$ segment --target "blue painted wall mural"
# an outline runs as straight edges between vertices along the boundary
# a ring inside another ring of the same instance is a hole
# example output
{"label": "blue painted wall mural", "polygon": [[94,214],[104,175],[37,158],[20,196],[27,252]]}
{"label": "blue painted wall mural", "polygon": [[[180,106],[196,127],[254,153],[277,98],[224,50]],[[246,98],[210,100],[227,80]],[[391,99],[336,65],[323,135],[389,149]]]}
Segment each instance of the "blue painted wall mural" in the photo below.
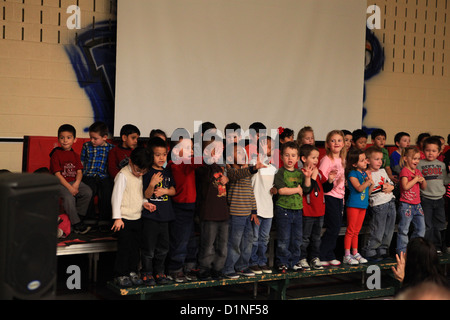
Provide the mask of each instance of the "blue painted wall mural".
{"label": "blue painted wall mural", "polygon": [[75,40],[75,44],[66,46],[65,48],[76,74],[79,85],[84,89],[90,100],[94,114],[94,121],[104,121],[108,126],[111,133],[114,132],[114,108],[115,86],[116,54],[116,45],[117,25],[115,21],[104,21],[87,27],[85,32],[79,34]]}

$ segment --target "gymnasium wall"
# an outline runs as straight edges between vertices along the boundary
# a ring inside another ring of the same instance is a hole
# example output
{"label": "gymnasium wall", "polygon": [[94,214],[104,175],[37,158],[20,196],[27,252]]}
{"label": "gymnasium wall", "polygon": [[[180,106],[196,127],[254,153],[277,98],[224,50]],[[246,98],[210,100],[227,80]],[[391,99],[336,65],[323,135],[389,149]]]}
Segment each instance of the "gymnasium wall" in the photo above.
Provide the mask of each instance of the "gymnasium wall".
{"label": "gymnasium wall", "polygon": [[373,31],[383,47],[385,59],[384,66],[379,74],[366,81],[366,99],[364,103],[367,112],[362,125],[368,128],[381,127],[387,131],[387,143],[393,143],[394,135],[401,130],[410,133],[412,143],[420,132],[426,132],[447,137],[450,131],[450,0],[369,0],[368,5],[376,4],[381,10],[381,29]]}
{"label": "gymnasium wall", "polygon": [[[22,139],[24,135],[55,135],[60,124],[68,122],[76,126],[79,137],[87,137],[85,130],[96,118],[111,122],[114,105],[110,94],[114,92],[113,63],[115,50],[114,39],[117,0],[8,0],[0,2],[0,168],[20,172],[22,161]],[[373,30],[383,49],[385,62],[381,70],[365,82],[365,100],[360,103],[365,110],[362,125],[368,129],[382,127],[388,132],[388,143],[393,143],[393,135],[400,130],[409,131],[413,138],[423,131],[445,136],[450,133],[449,123],[450,81],[449,22],[450,4],[448,0],[368,0],[367,5],[377,4],[381,9],[381,29]],[[72,13],[65,12],[70,5],[78,5],[81,10],[81,29],[68,30],[66,22]],[[97,52],[81,50],[82,42]],[[296,132],[306,123],[301,123],[297,128],[293,128]],[[100,65],[93,61],[104,61]],[[95,60],[89,59],[89,52]]]}

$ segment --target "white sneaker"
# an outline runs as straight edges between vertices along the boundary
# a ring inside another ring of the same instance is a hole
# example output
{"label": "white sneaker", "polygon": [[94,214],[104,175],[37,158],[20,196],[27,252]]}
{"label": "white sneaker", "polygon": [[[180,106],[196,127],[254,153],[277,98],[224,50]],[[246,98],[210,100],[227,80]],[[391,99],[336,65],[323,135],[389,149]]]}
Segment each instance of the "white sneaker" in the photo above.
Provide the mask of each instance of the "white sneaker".
{"label": "white sneaker", "polygon": [[324,266],[323,268],[322,263],[318,257],[312,259],[310,264],[312,269],[316,270],[320,270],[324,269]]}
{"label": "white sneaker", "polygon": [[368,262],[368,260],[361,256],[360,253],[355,254],[357,255],[353,255],[353,258],[357,260],[359,262],[357,263],[363,264]]}
{"label": "white sneaker", "polygon": [[302,265],[303,270],[309,270],[311,269],[309,264],[308,263],[306,259],[301,259],[300,262],[301,267]]}
{"label": "white sneaker", "polygon": [[343,263],[345,264],[352,265],[357,265],[359,264],[358,260],[354,259],[352,255],[344,255],[343,259]]}
{"label": "white sneaker", "polygon": [[329,261],[329,264],[332,266],[338,266],[342,263],[338,260],[336,259],[332,259],[334,260]]}

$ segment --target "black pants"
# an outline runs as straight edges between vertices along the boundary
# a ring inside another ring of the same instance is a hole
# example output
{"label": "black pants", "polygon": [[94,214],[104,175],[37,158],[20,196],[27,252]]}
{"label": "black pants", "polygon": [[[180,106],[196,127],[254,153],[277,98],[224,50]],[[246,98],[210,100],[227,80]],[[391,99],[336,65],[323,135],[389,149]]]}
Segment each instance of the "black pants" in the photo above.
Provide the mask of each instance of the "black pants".
{"label": "black pants", "polygon": [[115,277],[128,275],[132,272],[138,272],[138,267],[140,260],[140,250],[142,231],[142,219],[134,220],[130,220],[122,219],[124,226],[118,233],[118,248],[116,256],[114,271]]}
{"label": "black pants", "polygon": [[169,222],[159,222],[146,218],[142,218],[143,223],[142,234],[143,243],[141,252],[142,272],[150,273],[153,274],[164,273],[165,269],[165,262],[169,249]]}
{"label": "black pants", "polygon": [[98,198],[98,206],[99,212],[98,221],[111,221],[112,215],[111,199],[113,187],[113,182],[109,177],[105,178],[83,176],[82,181],[89,186],[92,190],[92,196],[87,215],[86,219],[96,219],[94,198],[97,194]]}

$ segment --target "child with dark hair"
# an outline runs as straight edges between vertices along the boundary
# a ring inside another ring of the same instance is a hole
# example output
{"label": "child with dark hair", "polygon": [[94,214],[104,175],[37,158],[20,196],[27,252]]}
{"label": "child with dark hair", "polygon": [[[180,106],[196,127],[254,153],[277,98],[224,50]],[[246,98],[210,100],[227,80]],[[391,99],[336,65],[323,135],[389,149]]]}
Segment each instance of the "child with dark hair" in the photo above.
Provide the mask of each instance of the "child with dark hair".
{"label": "child with dark hair", "polygon": [[425,156],[423,150],[423,143],[425,139],[431,136],[431,134],[427,132],[423,133],[421,133],[417,136],[416,141],[416,148],[419,150],[420,154],[420,159],[425,159]]}
{"label": "child with dark hair", "polygon": [[112,181],[119,171],[128,164],[128,161],[131,153],[138,145],[138,139],[140,136],[140,130],[135,126],[131,124],[126,124],[121,128],[120,133],[121,143],[116,147],[111,149],[109,153],[108,160],[108,172]]}
{"label": "child with dark hair", "polygon": [[157,136],[149,140],[147,148],[152,153],[152,165],[143,177],[143,184],[144,196],[152,203],[156,206],[156,210],[151,212],[145,208],[143,212],[143,246],[141,253],[142,270],[141,275],[144,283],[148,284],[154,281],[159,284],[169,283],[165,273],[165,262],[169,249],[170,244],[169,235],[169,223],[175,219],[171,198],[176,194],[175,183],[170,169],[163,167],[167,160],[168,147],[165,141]]}
{"label": "child with dark hair", "polygon": [[335,175],[331,172],[327,179],[318,168],[319,160],[319,151],[317,147],[307,144],[300,146],[300,158],[305,168],[312,167],[311,184],[311,192],[303,196],[303,238],[301,248],[301,257],[300,264],[304,270],[315,269],[323,269],[320,259],[320,240],[323,224],[325,212],[325,204],[324,193],[332,190]]}
{"label": "child with dark hair", "polygon": [[344,135],[344,146],[347,152],[349,151],[352,146],[353,137],[352,132],[348,131],[350,130],[342,130],[342,131]]}
{"label": "child with dark hair", "polygon": [[383,160],[381,168],[385,169],[386,172],[388,176],[394,183],[398,182],[397,178],[393,176],[392,171],[390,165],[390,159],[388,150],[385,148],[386,142],[386,138],[387,136],[385,130],[381,129],[375,129],[371,134],[371,138],[373,145],[381,149],[383,154]]}
{"label": "child with dark hair", "polygon": [[363,130],[361,129],[357,129],[352,132],[352,148],[350,149],[356,148],[364,151],[366,149],[367,145],[368,134]]}
{"label": "child with dark hair", "polygon": [[401,156],[402,152],[405,148],[410,146],[410,135],[406,132],[401,131],[403,132],[398,132],[394,137],[394,142],[397,148],[398,149],[391,153],[390,158],[390,165],[393,175],[394,175],[398,176],[401,170],[400,163]]}
{"label": "child with dark hair", "polygon": [[116,176],[111,200],[114,223],[111,229],[118,233],[118,247],[114,269],[115,281],[119,286],[126,287],[143,284],[138,275],[138,266],[140,259],[140,254],[139,252],[141,241],[142,219],[141,218],[143,207],[151,212],[156,209],[155,205],[148,202],[143,195],[143,190],[142,177],[148,170],[151,165],[151,154],[145,148],[137,147],[131,152],[128,164],[123,168],[119,172]]}
{"label": "child with dark hair", "polygon": [[69,217],[74,233],[86,234],[91,228],[82,222],[81,217],[85,218],[92,195],[92,190],[87,185],[82,182],[82,171],[83,167],[78,154],[71,148],[76,141],[76,130],[71,124],[64,124],[58,128],[58,139],[60,147],[54,148],[50,154],[50,172],[58,178],[61,184],[60,189],[60,195],[62,199],[64,209]]}
{"label": "child with dark hair", "polygon": [[83,182],[89,186],[92,190],[93,197],[96,195],[98,196],[98,220],[96,216],[94,200],[92,197],[89,208],[88,217],[96,220],[101,231],[106,231],[110,229],[111,225],[111,196],[113,187],[113,183],[108,174],[108,157],[110,151],[114,146],[107,141],[108,137],[108,127],[104,122],[98,121],[89,126],[89,131],[90,141],[84,143],[81,152],[81,161],[83,164]]}

